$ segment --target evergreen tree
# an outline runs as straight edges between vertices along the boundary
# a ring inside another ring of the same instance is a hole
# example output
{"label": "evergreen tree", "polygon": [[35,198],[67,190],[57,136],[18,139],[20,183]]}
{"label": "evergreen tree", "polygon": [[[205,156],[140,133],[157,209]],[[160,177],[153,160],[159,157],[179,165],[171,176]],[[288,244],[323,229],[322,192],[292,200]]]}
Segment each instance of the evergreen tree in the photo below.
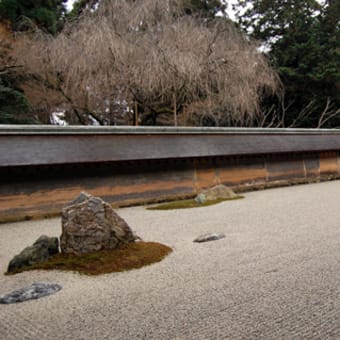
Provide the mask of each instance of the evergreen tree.
{"label": "evergreen tree", "polygon": [[[35,25],[47,32],[55,35],[60,28],[65,10],[64,4],[67,0],[2,0],[0,3],[0,20],[6,28],[8,24],[13,31],[25,31],[30,29]],[[30,109],[27,99],[19,87],[19,80],[22,76],[12,57],[13,53],[9,44],[4,44],[3,40],[0,49],[0,124],[20,124],[34,123],[28,116]]]}
{"label": "evergreen tree", "polygon": [[9,84],[6,81],[3,77],[0,77],[0,124],[17,124],[30,123],[29,119],[25,118],[25,114],[29,107],[27,100],[24,94],[20,91],[14,88]]}
{"label": "evergreen tree", "polygon": [[318,79],[324,82],[324,87],[327,83],[327,89],[337,101],[339,104],[340,100],[340,1],[327,0],[321,13],[320,28],[320,58],[315,71],[317,79]]}
{"label": "evergreen tree", "polygon": [[30,26],[29,22],[24,19],[29,19],[36,25],[52,34],[56,34],[59,28],[60,28],[61,20],[65,12],[65,4],[68,0],[2,0],[0,3],[0,18],[10,21],[14,30],[27,30]]}
{"label": "evergreen tree", "polygon": [[213,18],[217,15],[216,14],[220,12],[225,13],[226,7],[224,3],[221,2],[223,1],[217,0],[181,0],[181,4],[186,14],[191,15],[196,15],[207,18]]}
{"label": "evergreen tree", "polygon": [[[308,107],[308,115],[299,123],[306,127],[313,127],[318,126],[320,114],[327,104],[333,104],[332,108],[335,113],[339,105],[339,67],[340,63],[339,52],[339,2],[330,0],[321,5],[316,0],[287,0],[283,1],[263,0],[248,1],[243,0],[238,2],[241,8],[238,13],[239,25],[253,37],[262,41],[269,50],[269,56],[278,71],[285,86],[286,94],[286,107],[290,107],[287,113],[285,125],[289,125],[296,121],[297,116]],[[335,119],[332,123],[336,126],[340,123]]]}
{"label": "evergreen tree", "polygon": [[9,27],[10,26],[0,22],[0,124],[9,124],[30,123],[32,119],[28,118],[29,108],[28,102],[23,92],[19,87],[20,78],[22,77],[22,65],[19,64],[14,56],[13,45],[12,47],[13,39]]}

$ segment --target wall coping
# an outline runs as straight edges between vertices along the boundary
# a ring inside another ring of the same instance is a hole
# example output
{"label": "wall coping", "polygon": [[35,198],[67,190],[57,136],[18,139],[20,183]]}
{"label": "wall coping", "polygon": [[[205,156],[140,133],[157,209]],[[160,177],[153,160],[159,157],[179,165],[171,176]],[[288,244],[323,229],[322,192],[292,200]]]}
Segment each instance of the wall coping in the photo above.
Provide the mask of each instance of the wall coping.
{"label": "wall coping", "polygon": [[54,165],[101,163],[128,161],[205,158],[216,157],[232,157],[291,153],[340,152],[340,130],[277,129],[231,128],[184,128],[162,127],[85,127],[81,126],[69,127],[43,126],[0,126],[0,168]]}
{"label": "wall coping", "polygon": [[285,135],[314,135],[333,134],[340,135],[340,129],[303,129],[281,128],[243,128],[215,127],[150,127],[142,126],[138,127],[132,126],[66,126],[41,125],[0,125],[0,135],[52,135],[56,134],[65,135],[74,135],[79,134],[83,135],[100,134],[111,134],[115,135],[124,134],[142,135],[157,134],[164,134],[193,135],[202,134],[206,135],[223,134],[250,134]]}

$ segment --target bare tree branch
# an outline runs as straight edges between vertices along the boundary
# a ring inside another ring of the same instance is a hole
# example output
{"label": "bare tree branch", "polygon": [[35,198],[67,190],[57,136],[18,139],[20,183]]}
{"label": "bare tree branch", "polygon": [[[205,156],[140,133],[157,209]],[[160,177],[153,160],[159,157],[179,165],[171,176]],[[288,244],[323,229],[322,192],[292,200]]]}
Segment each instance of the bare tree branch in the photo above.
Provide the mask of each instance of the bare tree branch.
{"label": "bare tree branch", "polygon": [[24,67],[24,65],[7,65],[1,68],[0,69],[0,75],[7,74],[8,74],[8,73],[10,70]]}
{"label": "bare tree branch", "polygon": [[[260,112],[260,101],[265,92],[273,93],[279,89],[279,79],[263,55],[259,53],[253,43],[246,40],[230,22],[206,22],[198,18],[182,15],[178,6],[179,1],[149,0],[132,1],[124,0],[108,0],[100,2],[98,10],[92,12],[88,11],[77,21],[68,25],[56,38],[47,37],[40,34],[23,43],[22,48],[18,53],[28,72],[41,75],[60,92],[60,97],[70,108],[79,108],[78,114],[83,116],[82,123],[88,122],[86,116],[91,113],[98,122],[105,124],[113,114],[117,123],[125,124],[131,120],[125,103],[137,102],[140,121],[145,122],[151,117],[152,123],[158,123],[157,119],[162,115],[162,122],[173,124],[175,115],[178,125],[196,125],[203,121],[201,117],[213,117],[217,124],[253,124]],[[120,112],[110,112],[113,103],[122,108]],[[53,110],[54,101],[49,110]]]}
{"label": "bare tree branch", "polygon": [[317,128],[321,128],[323,126],[330,120],[338,115],[340,115],[340,109],[335,110],[334,108],[333,110],[331,103],[331,99],[329,98],[327,98],[326,105],[323,112],[321,114],[318,121]]}

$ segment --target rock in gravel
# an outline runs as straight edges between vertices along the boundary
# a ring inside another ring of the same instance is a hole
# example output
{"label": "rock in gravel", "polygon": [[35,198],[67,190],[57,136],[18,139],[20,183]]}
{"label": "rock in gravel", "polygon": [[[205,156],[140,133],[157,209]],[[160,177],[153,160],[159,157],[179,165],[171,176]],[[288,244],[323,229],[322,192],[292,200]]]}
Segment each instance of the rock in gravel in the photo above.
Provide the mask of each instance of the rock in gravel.
{"label": "rock in gravel", "polygon": [[13,291],[5,295],[0,295],[0,304],[9,304],[27,301],[29,300],[36,299],[53,294],[61,290],[62,288],[60,285],[51,283],[33,283],[32,285],[21,288]]}
{"label": "rock in gravel", "polygon": [[55,254],[59,252],[59,242],[57,237],[50,237],[43,235],[36,240],[32,246],[27,247],[23,250],[10,261],[8,267],[8,273],[13,272],[24,267],[28,266],[45,261],[50,257]]}
{"label": "rock in gravel", "polygon": [[206,201],[207,200],[205,194],[201,193],[200,193],[195,197],[194,201],[195,199],[196,203],[200,204],[204,204]]}
{"label": "rock in gravel", "polygon": [[204,195],[206,201],[209,201],[219,199],[225,199],[236,198],[237,196],[233,190],[226,186],[221,184],[208,189],[202,191],[197,197],[200,195]]}
{"label": "rock in gravel", "polygon": [[66,206],[62,211],[62,234],[60,240],[60,245],[62,253],[77,254],[88,253],[108,249],[113,249],[122,244],[126,244],[134,241],[139,238],[133,232],[126,222],[113,210],[110,204],[99,198],[83,192],[73,201]]}
{"label": "rock in gravel", "polygon": [[196,239],[195,238],[193,242],[203,242],[219,240],[220,239],[225,238],[225,234],[221,233],[209,233],[198,236]]}

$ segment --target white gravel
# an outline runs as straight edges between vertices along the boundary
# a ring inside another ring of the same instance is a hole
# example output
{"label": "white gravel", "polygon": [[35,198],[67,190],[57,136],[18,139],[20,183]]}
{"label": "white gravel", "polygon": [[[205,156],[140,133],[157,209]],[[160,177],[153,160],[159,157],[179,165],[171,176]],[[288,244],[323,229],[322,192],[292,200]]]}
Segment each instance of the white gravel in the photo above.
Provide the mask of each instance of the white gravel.
{"label": "white gravel", "polygon": [[[142,207],[119,209],[119,213],[144,240],[161,242],[172,247],[174,252],[161,262],[141,269],[92,277],[72,273],[53,271],[37,271],[8,276],[3,275],[11,258],[25,247],[31,244],[42,234],[53,236],[61,235],[60,219],[53,219],[0,225],[0,295],[35,282],[59,283],[63,288],[60,292],[44,298],[11,305],[0,305],[0,340],[16,339],[197,339],[340,339],[339,304],[340,215],[340,181],[291,187],[248,193],[245,199],[226,202],[210,207],[183,210],[161,211],[149,211]],[[192,243],[196,236],[210,232],[220,232],[226,235],[224,239],[205,243]]]}

